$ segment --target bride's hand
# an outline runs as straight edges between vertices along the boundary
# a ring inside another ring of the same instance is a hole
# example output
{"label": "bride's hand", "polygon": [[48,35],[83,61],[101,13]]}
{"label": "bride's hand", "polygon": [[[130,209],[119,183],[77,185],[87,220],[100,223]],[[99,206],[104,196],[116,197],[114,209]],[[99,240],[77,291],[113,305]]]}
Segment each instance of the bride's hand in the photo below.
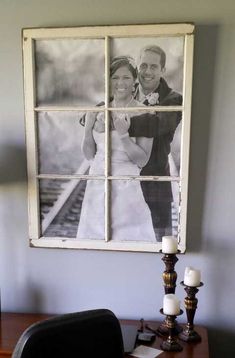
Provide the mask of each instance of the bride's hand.
{"label": "bride's hand", "polygon": [[123,113],[117,112],[115,113],[113,113],[113,122],[115,130],[117,131],[119,135],[123,135],[127,133],[130,126],[130,118],[128,114],[127,113]]}

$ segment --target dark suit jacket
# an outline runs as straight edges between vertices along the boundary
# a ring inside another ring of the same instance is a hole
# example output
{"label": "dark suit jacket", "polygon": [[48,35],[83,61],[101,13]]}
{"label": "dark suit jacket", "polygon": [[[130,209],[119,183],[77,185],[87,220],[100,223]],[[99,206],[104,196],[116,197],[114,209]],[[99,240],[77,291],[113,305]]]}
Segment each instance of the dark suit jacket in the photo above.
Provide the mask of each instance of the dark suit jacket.
{"label": "dark suit jacket", "polygon": [[[154,137],[152,150],[149,161],[141,171],[141,175],[167,176],[170,174],[169,170],[168,155],[170,152],[170,146],[176,129],[181,120],[181,112],[158,112],[154,114],[149,113],[138,116],[131,117],[131,124],[129,130],[130,136],[135,137]],[[161,78],[160,83],[156,91],[159,95],[159,103],[156,105],[165,106],[182,105],[182,96],[171,89],[163,78]],[[172,200],[172,196],[170,183],[161,183],[155,182],[152,191],[148,193],[149,198],[148,201],[153,201],[157,200],[170,201]],[[149,105],[147,100],[142,104]]]}

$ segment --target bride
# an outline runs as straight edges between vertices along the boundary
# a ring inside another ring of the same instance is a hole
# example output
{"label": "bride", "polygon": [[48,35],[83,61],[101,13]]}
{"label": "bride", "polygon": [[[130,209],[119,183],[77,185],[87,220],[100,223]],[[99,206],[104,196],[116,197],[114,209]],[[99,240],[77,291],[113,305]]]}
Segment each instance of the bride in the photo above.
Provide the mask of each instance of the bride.
{"label": "bride", "polygon": [[[111,239],[117,241],[139,241],[156,242],[149,208],[145,202],[139,179],[122,179],[113,179],[111,182]],[[130,111],[125,113],[114,110],[110,119],[111,151],[111,175],[116,177],[121,176],[139,176],[141,168],[145,166],[149,159],[151,153],[153,138],[140,137],[136,138],[130,137],[128,131],[130,124]],[[104,180],[100,179],[89,179],[85,191],[77,234],[77,239],[104,239],[104,201]],[[133,98],[133,91],[135,82],[137,78],[137,69],[133,59],[127,56],[120,56],[114,58],[111,63],[110,72],[112,98],[110,106],[114,108],[137,107],[143,105]],[[105,129],[104,116],[102,112],[87,112],[85,122],[84,136],[82,144],[82,150],[86,159],[90,161],[89,175],[93,175],[100,176],[104,175],[105,147]]]}

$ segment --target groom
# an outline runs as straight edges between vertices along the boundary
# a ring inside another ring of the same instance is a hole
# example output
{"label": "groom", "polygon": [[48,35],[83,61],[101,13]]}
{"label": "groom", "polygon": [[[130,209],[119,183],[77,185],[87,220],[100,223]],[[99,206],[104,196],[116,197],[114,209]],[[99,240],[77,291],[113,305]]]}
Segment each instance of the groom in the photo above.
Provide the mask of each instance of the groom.
{"label": "groom", "polygon": [[[147,164],[141,171],[141,175],[146,176],[170,176],[168,157],[170,150],[170,146],[176,129],[181,120],[181,112],[156,112],[155,115],[149,114],[149,118],[139,116],[131,118],[131,124],[129,130],[129,135],[135,137],[141,136],[150,137],[154,137],[152,150],[150,158]],[[182,96],[170,88],[164,78],[166,59],[166,53],[158,46],[147,46],[141,49],[138,65],[138,77],[139,81],[135,93],[135,98],[147,106],[174,106],[182,104]],[[153,225],[157,234],[157,240],[161,240],[162,236],[172,234],[171,211],[172,194],[171,183],[166,181],[141,181],[142,188],[145,199],[150,209],[152,217]]]}

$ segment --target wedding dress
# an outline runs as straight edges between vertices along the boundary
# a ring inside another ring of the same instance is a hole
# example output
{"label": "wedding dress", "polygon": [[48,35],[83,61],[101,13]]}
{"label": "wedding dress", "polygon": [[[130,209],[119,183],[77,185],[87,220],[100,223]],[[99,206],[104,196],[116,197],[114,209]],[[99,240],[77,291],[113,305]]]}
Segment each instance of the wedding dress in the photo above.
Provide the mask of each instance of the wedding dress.
{"label": "wedding dress", "polygon": [[[111,181],[111,240],[121,241],[156,242],[155,234],[153,228],[150,210],[144,199],[139,179],[115,179]],[[103,179],[89,179],[87,182],[80,218],[77,234],[77,239],[104,239],[105,235],[105,212],[104,208],[105,204],[105,184]],[[132,176],[139,176],[140,172],[140,168],[129,159],[121,140],[116,130],[111,130],[111,176],[121,176],[125,175]],[[93,129],[93,135],[97,149],[95,156],[90,165],[89,175],[103,176],[105,165],[105,145],[104,132],[98,132]]]}

